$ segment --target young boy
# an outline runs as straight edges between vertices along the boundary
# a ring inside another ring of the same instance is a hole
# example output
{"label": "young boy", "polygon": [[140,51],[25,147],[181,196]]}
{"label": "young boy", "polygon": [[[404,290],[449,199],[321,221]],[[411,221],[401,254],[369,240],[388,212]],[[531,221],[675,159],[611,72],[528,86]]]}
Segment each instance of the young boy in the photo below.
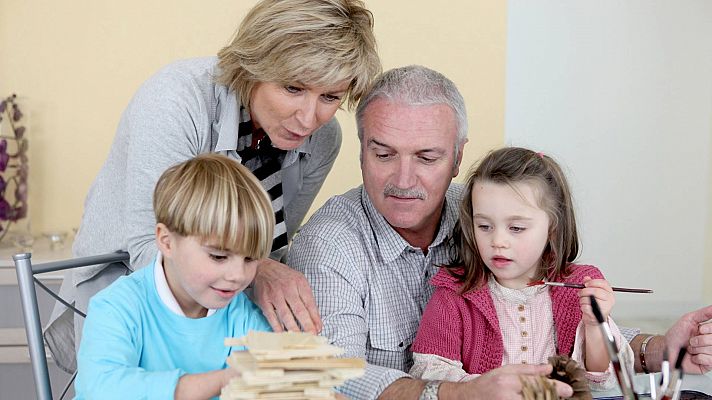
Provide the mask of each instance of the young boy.
{"label": "young boy", "polygon": [[156,217],[156,241],[159,252],[154,263],[118,280],[91,299],[78,357],[78,373],[75,388],[78,399],[142,398],[149,399],[203,399],[217,396],[232,375],[225,363],[231,349],[223,345],[224,338],[242,336],[250,330],[270,330],[269,325],[259,309],[242,292],[255,277],[255,263],[250,260],[267,257],[272,243],[274,219],[271,203],[259,182],[244,166],[224,156],[207,153],[172,167],[163,173],[155,187],[153,205]]}

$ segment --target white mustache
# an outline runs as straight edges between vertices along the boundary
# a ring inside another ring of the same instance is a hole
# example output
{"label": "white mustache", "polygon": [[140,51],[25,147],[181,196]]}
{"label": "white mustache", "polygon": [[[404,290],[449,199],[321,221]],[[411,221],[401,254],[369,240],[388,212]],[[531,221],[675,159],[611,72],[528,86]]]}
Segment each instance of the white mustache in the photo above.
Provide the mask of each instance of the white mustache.
{"label": "white mustache", "polygon": [[402,189],[395,186],[391,184],[387,184],[387,185],[384,189],[384,195],[397,197],[404,198],[414,198],[422,200],[427,200],[427,193],[420,189],[415,188],[411,189]]}

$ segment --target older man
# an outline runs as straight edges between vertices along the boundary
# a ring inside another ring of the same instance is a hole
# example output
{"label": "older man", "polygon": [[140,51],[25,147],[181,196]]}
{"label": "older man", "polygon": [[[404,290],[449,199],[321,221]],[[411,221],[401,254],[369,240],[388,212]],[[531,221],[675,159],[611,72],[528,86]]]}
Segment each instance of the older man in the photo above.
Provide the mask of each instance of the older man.
{"label": "older man", "polygon": [[[441,74],[423,67],[411,66],[390,71],[382,76],[368,97],[362,100],[357,111],[364,185],[330,200],[302,230],[293,243],[288,264],[305,273],[313,288],[324,322],[324,333],[336,344],[345,348],[349,356],[364,357],[369,361],[365,378],[348,382],[344,388],[347,395],[354,398],[374,398],[380,395],[395,398],[418,398],[421,394],[438,393],[437,383],[427,387],[425,382],[412,379],[405,373],[411,365],[410,345],[415,335],[422,312],[433,291],[428,281],[448,259],[447,239],[456,221],[461,187],[449,184],[458,173],[467,131],[467,122],[463,99],[453,84]],[[510,385],[512,393],[518,393],[520,383],[517,374],[542,374],[546,368],[534,366],[520,366],[500,371],[467,384],[442,384],[441,398],[450,393],[482,393],[483,398],[495,398],[482,391],[495,388],[485,383],[490,379]],[[562,386],[563,392],[571,389]]]}
{"label": "older man", "polygon": [[[363,185],[328,201],[302,229],[293,242],[288,259],[289,265],[305,274],[312,287],[323,319],[324,332],[336,345],[346,348],[347,356],[367,358],[368,364],[364,378],[350,381],[343,387],[345,394],[355,399],[380,398],[406,399],[471,398],[487,399],[517,398],[521,389],[520,375],[539,375],[547,373],[549,367],[528,365],[506,366],[466,383],[425,382],[411,378],[406,372],[412,365],[410,346],[415,336],[422,313],[433,291],[428,282],[440,266],[449,263],[447,238],[455,224],[462,187],[450,182],[458,173],[467,131],[467,121],[463,99],[453,83],[439,73],[420,66],[411,66],[387,71],[376,82],[370,93],[362,99],[357,111]],[[678,323],[676,338],[685,339],[695,336],[691,330],[698,315]],[[570,387],[559,384],[560,395],[570,395]],[[661,343],[657,337],[647,345]],[[712,306],[707,312],[712,316]]]}

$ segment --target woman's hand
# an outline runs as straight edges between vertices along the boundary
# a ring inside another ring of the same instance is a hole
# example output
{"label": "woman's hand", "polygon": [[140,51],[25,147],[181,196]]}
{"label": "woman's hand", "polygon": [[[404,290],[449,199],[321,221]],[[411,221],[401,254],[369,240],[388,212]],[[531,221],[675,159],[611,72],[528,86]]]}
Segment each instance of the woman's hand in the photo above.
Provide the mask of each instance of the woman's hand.
{"label": "woman's hand", "polygon": [[605,320],[607,320],[615,303],[615,297],[612,288],[606,280],[602,279],[592,279],[588,276],[584,278],[584,284],[586,287],[578,292],[580,306],[583,314],[582,320],[586,326],[597,326],[598,322],[593,314],[591,305],[590,296],[594,297]]}
{"label": "woman's hand", "polygon": [[301,330],[315,334],[319,333],[322,328],[322,324],[313,294],[308,282],[303,274],[281,263],[271,259],[263,259],[252,261],[258,263],[257,270],[253,285],[255,301],[260,308],[275,332],[282,332],[285,328],[289,331],[299,331],[301,325]]}

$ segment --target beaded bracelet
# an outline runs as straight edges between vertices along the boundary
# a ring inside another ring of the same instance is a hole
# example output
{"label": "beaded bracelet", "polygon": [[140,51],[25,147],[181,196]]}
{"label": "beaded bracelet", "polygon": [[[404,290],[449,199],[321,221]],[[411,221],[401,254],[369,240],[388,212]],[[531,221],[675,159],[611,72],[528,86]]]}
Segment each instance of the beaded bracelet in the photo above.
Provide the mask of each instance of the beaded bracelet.
{"label": "beaded bracelet", "polygon": [[647,367],[646,362],[645,355],[646,349],[648,342],[650,342],[655,335],[648,335],[643,341],[641,345],[640,350],[639,356],[640,364],[642,370],[645,374],[649,374],[650,372]]}

